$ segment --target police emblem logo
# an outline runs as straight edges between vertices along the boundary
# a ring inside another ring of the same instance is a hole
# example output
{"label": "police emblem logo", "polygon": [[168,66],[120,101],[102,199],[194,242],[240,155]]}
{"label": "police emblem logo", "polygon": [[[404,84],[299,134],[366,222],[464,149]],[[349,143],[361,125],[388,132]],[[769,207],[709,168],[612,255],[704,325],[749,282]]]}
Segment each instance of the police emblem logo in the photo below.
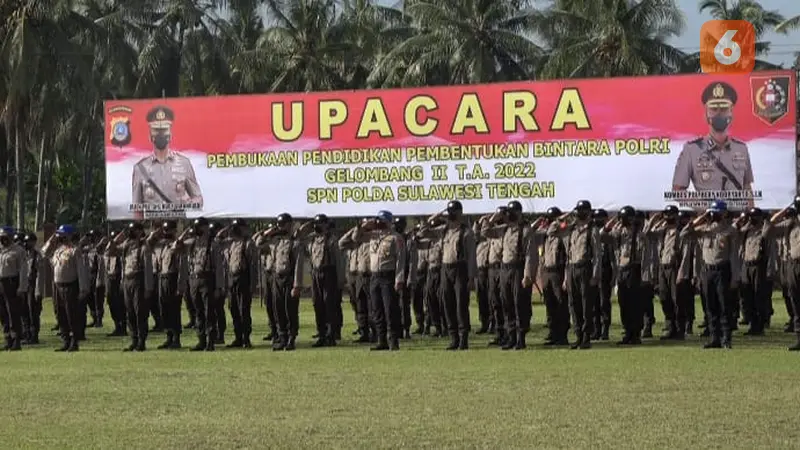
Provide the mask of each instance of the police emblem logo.
{"label": "police emblem logo", "polygon": [[711,172],[709,171],[702,171],[700,175],[702,181],[706,182],[710,180],[711,178]]}
{"label": "police emblem logo", "polygon": [[789,104],[790,76],[786,75],[785,76],[755,77],[750,78],[753,109],[754,115],[766,123],[772,125],[788,114]]}
{"label": "police emblem logo", "polygon": [[156,116],[156,120],[162,121],[163,120],[166,118],[166,114],[165,114],[164,110],[161,109],[157,111]]}
{"label": "police emblem logo", "polygon": [[113,146],[122,147],[128,145],[131,141],[132,137],[130,129],[130,119],[126,116],[111,117],[111,127],[110,140]]}
{"label": "police emblem logo", "polygon": [[716,99],[723,98],[725,95],[725,90],[724,88],[721,84],[717,83],[712,92],[713,97]]}

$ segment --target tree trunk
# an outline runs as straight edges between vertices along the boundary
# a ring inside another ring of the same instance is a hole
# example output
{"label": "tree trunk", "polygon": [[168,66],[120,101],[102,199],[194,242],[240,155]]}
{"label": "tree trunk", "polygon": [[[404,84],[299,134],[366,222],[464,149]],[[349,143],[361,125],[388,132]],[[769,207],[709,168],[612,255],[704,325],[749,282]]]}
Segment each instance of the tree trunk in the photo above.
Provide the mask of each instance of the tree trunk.
{"label": "tree trunk", "polygon": [[16,226],[19,230],[25,228],[25,214],[24,191],[23,162],[24,153],[21,148],[22,144],[20,138],[19,124],[17,120],[15,127],[15,157],[16,191],[17,203]]}
{"label": "tree trunk", "polygon": [[91,137],[88,137],[85,144],[83,156],[83,194],[81,218],[81,228],[86,227],[89,215],[89,205],[91,197],[91,189],[93,166],[90,156],[91,156],[91,147],[92,141]]}
{"label": "tree trunk", "polygon": [[6,170],[5,185],[6,195],[3,216],[3,223],[8,224],[12,223],[13,217],[14,182],[14,170],[13,161],[11,157],[11,136],[8,135],[9,150],[6,155]]}
{"label": "tree trunk", "polygon": [[45,165],[44,188],[43,187],[42,206],[42,217],[41,221],[43,225],[49,223],[49,188],[51,184],[52,180],[52,162],[48,161]]}
{"label": "tree trunk", "polygon": [[45,159],[44,160],[45,144],[46,140],[42,137],[40,144],[37,178],[36,203],[36,206],[34,222],[34,230],[38,230],[43,222],[43,214],[42,212],[44,208],[42,203],[43,199],[43,190]]}

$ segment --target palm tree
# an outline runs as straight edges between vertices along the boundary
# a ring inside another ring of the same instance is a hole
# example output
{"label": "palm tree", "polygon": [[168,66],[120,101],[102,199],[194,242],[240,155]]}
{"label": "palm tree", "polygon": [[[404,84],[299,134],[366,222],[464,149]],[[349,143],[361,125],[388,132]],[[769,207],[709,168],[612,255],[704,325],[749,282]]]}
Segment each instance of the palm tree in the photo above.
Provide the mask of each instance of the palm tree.
{"label": "palm tree", "polygon": [[[755,31],[756,49],[756,56],[766,55],[770,48],[770,42],[761,40],[765,32],[773,29],[784,21],[784,17],[776,10],[766,10],[757,1],[749,0],[730,1],[726,0],[700,0],[699,5],[699,11],[708,13],[717,20],[745,20],[751,23]],[[756,69],[773,69],[780,67],[757,58],[756,63]]]}
{"label": "palm tree", "polygon": [[800,28],[800,15],[796,15],[787,19],[775,26],[775,31],[781,33],[787,32],[794,29]]}
{"label": "palm tree", "polygon": [[669,39],[679,35],[685,27],[685,17],[673,0],[598,0],[590,2],[571,0],[559,0],[546,10],[537,24],[538,32],[551,48],[541,71],[542,76],[546,78],[599,77],[674,73],[686,56],[683,52],[665,42]]}
{"label": "palm tree", "polygon": [[459,84],[511,80],[530,79],[533,75],[528,69],[531,63],[541,58],[545,51],[524,34],[530,30],[537,12],[526,7],[529,1],[503,2],[488,0],[410,0],[405,3],[405,11],[410,17],[414,33],[398,45],[381,60],[373,74],[373,79],[384,77],[399,69],[419,75],[417,79],[442,83]]}

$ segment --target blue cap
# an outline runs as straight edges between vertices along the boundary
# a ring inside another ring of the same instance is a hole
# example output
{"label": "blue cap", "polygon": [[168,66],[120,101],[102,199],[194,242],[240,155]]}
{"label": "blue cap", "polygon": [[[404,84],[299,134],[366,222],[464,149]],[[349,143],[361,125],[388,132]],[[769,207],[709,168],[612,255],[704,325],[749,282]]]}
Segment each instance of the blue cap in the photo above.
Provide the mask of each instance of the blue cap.
{"label": "blue cap", "polygon": [[384,210],[382,210],[377,213],[376,218],[382,221],[389,222],[390,224],[393,220],[393,215],[390,211]]}
{"label": "blue cap", "polygon": [[3,226],[0,230],[1,232],[2,230],[3,235],[10,236],[12,236],[16,234],[16,230],[13,227],[9,226]]}
{"label": "blue cap", "polygon": [[66,224],[62,224],[57,228],[56,233],[58,235],[70,235],[75,233],[75,229],[72,225]]}
{"label": "blue cap", "polygon": [[709,209],[712,211],[722,212],[723,211],[727,211],[727,205],[724,201],[720,200],[716,200],[711,203],[711,205]]}

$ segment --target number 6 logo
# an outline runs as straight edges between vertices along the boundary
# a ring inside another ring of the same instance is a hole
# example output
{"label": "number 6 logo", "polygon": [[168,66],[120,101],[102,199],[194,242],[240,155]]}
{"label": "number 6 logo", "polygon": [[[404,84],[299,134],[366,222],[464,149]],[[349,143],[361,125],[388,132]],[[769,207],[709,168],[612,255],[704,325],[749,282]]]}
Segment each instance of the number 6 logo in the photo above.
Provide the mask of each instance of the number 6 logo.
{"label": "number 6 logo", "polygon": [[755,65],[755,30],[751,23],[741,20],[712,20],[703,24],[700,35],[700,58],[701,68],[704,73],[740,73],[751,72]]}

